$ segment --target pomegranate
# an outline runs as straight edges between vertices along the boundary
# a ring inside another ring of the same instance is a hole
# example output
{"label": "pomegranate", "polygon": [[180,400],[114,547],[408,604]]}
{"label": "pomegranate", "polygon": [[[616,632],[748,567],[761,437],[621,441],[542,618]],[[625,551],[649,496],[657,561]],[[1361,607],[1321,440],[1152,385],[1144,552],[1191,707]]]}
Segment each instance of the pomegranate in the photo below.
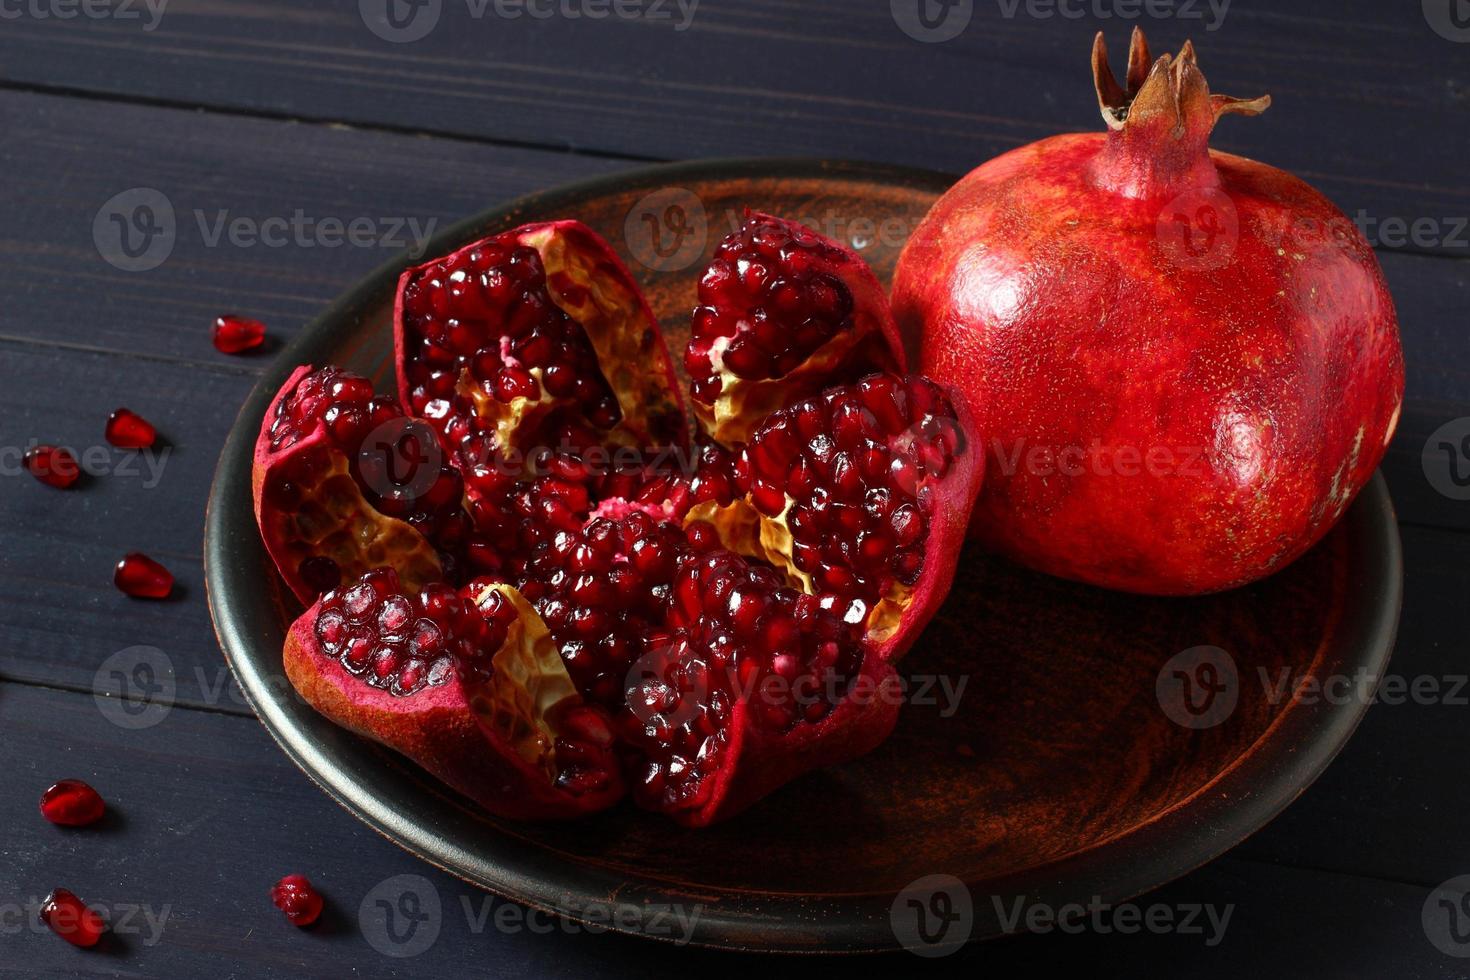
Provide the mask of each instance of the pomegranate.
{"label": "pomegranate", "polygon": [[336,723],[396,749],[495,814],[519,818],[564,818],[601,808],[620,797],[622,788],[606,718],[581,701],[541,617],[508,585],[461,591],[435,583],[414,594],[404,589],[392,568],[372,570],[348,587],[327,592],[292,626],[283,657],[287,677],[314,707]]}
{"label": "pomegranate", "polygon": [[[361,572],[364,556],[318,546],[321,535],[281,533],[272,553],[290,579],[308,561],[330,554],[343,577],[292,626],[285,653],[286,673],[305,698],[331,720],[396,749],[496,814],[522,818],[572,817],[610,806],[631,784],[634,801],[694,827],[730,817],[804,771],[863,755],[887,736],[897,716],[898,686],[893,664],[916,639],[947,592],[983,469],[968,415],[928,379],[866,372],[899,363],[885,298],[860,260],[801,231],[782,246],[775,217],[753,216],[746,228],[771,277],[792,283],[798,301],[774,300],[769,290],[728,288],[708,297],[740,338],[779,312],[791,333],[820,314],[824,325],[749,381],[767,393],[726,400],[721,431],[741,438],[692,446],[658,326],[620,262],[590,230],[571,222],[525,226],[410,270],[401,280],[395,342],[401,398],[434,431],[448,473],[460,474],[469,523],[458,568],[420,569],[411,538],[372,552],[384,567]],[[330,368],[292,376],[263,428],[257,473],[275,474],[276,454],[312,449],[346,476],[358,426],[334,435],[332,402],[364,406],[388,401]],[[359,482],[345,478],[303,494],[256,493],[263,529],[295,526],[303,499],[321,501],[335,529],[377,520]]]}
{"label": "pomegranate", "polygon": [[989,474],[972,529],[992,547],[1034,568],[1097,585],[1152,594],[1199,594],[1243,585],[1284,567],[1322,537],[1374,471],[1398,423],[1404,372],[1394,307],[1369,244],[1339,209],[1298,178],[1257,162],[1208,149],[1209,134],[1224,113],[1259,114],[1270,99],[1240,100],[1210,93],[1191,46],[1153,61],[1141,30],[1134,32],[1125,88],[1116,83],[1099,34],[1093,52],[1094,81],[1108,133],[1059,135],[1009,152],[972,171],[938,201],[905,248],[895,275],[894,310],[924,374],[951,386],[968,401],[987,440]]}
{"label": "pomegranate", "polygon": [[873,369],[905,370],[905,360],[897,330],[881,288],[869,267],[850,250],[798,223],[747,209],[743,225],[722,240],[701,279],[684,363],[691,380],[691,396],[696,415],[711,437],[724,444],[745,442],[752,427],[770,413],[835,381],[850,380]]}
{"label": "pomegranate", "polygon": [[220,352],[233,355],[251,352],[263,346],[266,334],[266,327],[260,321],[236,315],[221,315],[214,321],[212,334],[213,344]]}
{"label": "pomegranate", "polygon": [[127,555],[117,563],[114,573],[114,584],[122,592],[135,598],[165,599],[170,595],[174,584],[174,577],[165,566],[144,554],[135,552]]}
{"label": "pomegranate", "polygon": [[305,605],[319,594],[376,567],[392,565],[411,588],[452,577],[469,528],[462,506],[463,483],[456,471],[439,463],[434,435],[426,426],[407,419],[393,398],[375,395],[369,381],[334,366],[316,370],[303,366],[290,376],[266,414],[257,443],[253,473],[255,510],[264,542],[290,588]]}
{"label": "pomegranate", "polygon": [[120,448],[148,448],[154,445],[157,435],[155,427],[140,415],[126,408],[119,408],[109,416],[105,429],[105,437],[110,444]]}
{"label": "pomegranate", "polygon": [[63,888],[56,888],[44,900],[39,911],[39,920],[58,935],[73,945],[84,948],[97,946],[106,928],[104,920],[96,911],[88,907],[72,892]]}
{"label": "pomegranate", "polygon": [[77,483],[81,475],[81,469],[74,455],[67,448],[48,445],[36,445],[26,450],[23,455],[23,462],[28,472],[41,482],[59,489],[69,489]]}
{"label": "pomegranate", "polygon": [[295,926],[304,928],[313,925],[319,918],[324,908],[324,900],[307,877],[297,874],[292,874],[282,878],[271,890],[271,900]]}
{"label": "pomegranate", "polygon": [[44,817],[53,824],[74,827],[86,826],[95,823],[102,818],[105,812],[105,803],[96,790],[82,780],[64,779],[45,789],[40,801],[40,809]]}

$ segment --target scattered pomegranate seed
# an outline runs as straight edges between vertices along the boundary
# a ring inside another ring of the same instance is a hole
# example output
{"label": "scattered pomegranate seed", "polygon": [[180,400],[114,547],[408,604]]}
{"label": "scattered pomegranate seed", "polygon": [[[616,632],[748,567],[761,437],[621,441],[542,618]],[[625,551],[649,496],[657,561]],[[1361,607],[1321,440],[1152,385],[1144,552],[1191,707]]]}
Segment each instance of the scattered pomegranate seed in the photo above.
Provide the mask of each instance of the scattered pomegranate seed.
{"label": "scattered pomegranate seed", "polygon": [[272,901],[295,926],[302,927],[310,926],[317,921],[323,909],[324,901],[320,894],[306,877],[298,874],[283,877],[271,890]]}
{"label": "scattered pomegranate seed", "polygon": [[141,553],[130,553],[117,563],[114,581],[119,590],[132,597],[159,599],[166,598],[173,588],[174,580],[172,575],[163,565]]}
{"label": "scattered pomegranate seed", "polygon": [[238,354],[250,351],[260,347],[264,341],[266,328],[264,324],[256,320],[233,315],[225,315],[216,318],[213,329],[213,343],[218,350],[227,354]]}
{"label": "scattered pomegranate seed", "polygon": [[23,461],[28,471],[38,480],[48,485],[66,490],[76,484],[81,474],[80,467],[74,455],[67,449],[49,445],[37,445],[24,452]]}
{"label": "scattered pomegranate seed", "polygon": [[97,945],[105,928],[105,924],[99,914],[85,905],[74,893],[62,888],[56,888],[48,895],[39,912],[40,920],[54,932],[73,945],[87,948]]}
{"label": "scattered pomegranate seed", "polygon": [[119,408],[110,415],[105,430],[105,437],[110,444],[120,448],[149,448],[155,443],[157,435],[155,427],[144,418],[126,408]]}
{"label": "scattered pomegranate seed", "polygon": [[64,779],[49,787],[43,794],[40,801],[40,810],[47,820],[58,825],[77,827],[93,824],[105,814],[105,803],[96,790],[82,780]]}

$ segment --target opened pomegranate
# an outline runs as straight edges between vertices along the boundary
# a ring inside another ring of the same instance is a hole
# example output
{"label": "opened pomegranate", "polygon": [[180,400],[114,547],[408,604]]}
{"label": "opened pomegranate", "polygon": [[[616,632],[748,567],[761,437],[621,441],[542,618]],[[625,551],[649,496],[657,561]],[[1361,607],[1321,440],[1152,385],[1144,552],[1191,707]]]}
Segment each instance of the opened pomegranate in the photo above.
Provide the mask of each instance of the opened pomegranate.
{"label": "opened pomegranate", "polygon": [[1037,569],[1099,585],[1145,593],[1190,594],[1236,587],[1280,569],[1320,539],[1371,476],[1398,421],[1404,370],[1394,308],[1371,248],[1343,213],[1301,180],[1264,164],[1208,149],[1208,137],[1222,114],[1260,114],[1270,103],[1210,94],[1191,45],[1153,61],[1142,32],[1134,31],[1125,89],[1113,78],[1100,34],[1093,53],[1094,80],[1108,133],[1060,135],[1011,151],[977,168],[941,198],[914,234],[896,269],[894,310],[923,372],[965,396],[986,436],[990,470],[973,529],[993,547]]}
{"label": "opened pomegranate", "polygon": [[722,241],[701,279],[684,364],[691,379],[691,395],[696,415],[711,437],[724,444],[744,443],[753,427],[769,413],[837,381],[850,380],[875,369],[904,371],[905,361],[896,326],[880,286],[869,267],[850,250],[796,222],[747,210],[744,223]]}
{"label": "opened pomegranate", "polygon": [[[899,687],[892,663],[912,645],[948,589],[983,467],[968,417],[934,382],[871,371],[897,362],[885,299],[855,256],[799,231],[781,245],[779,219],[752,215],[751,248],[775,248],[763,261],[802,295],[791,304],[761,289],[727,289],[717,297],[732,323],[776,322],[798,339],[801,324],[826,316],[821,329],[770,362],[753,381],[767,393],[724,401],[724,431],[740,438],[692,446],[657,324],[622,265],[590,230],[570,222],[516,228],[409,271],[400,283],[396,344],[401,393],[410,412],[433,428],[447,471],[460,473],[471,529],[461,537],[455,572],[427,567],[439,518],[414,524],[425,532],[371,552],[326,548],[304,531],[285,561],[331,557],[342,578],[292,628],[284,659],[293,684],[327,718],[395,748],[497,814],[515,817],[574,817],[609,805],[631,784],[635,801],[692,826],[727,818],[804,771],[863,755],[885,738],[896,720]],[[367,527],[350,539],[372,542],[384,517],[351,468],[360,426],[334,423],[344,403],[369,420],[392,414],[365,384],[324,368],[324,380],[296,379],[303,393],[285,399],[261,436],[269,453],[287,453],[304,444],[335,464],[333,528]],[[359,571],[374,556],[385,568]]]}
{"label": "opened pomegranate", "polygon": [[393,566],[412,588],[453,577],[470,525],[462,507],[463,483],[456,470],[440,465],[434,434],[423,424],[407,418],[392,398],[376,395],[368,380],[333,366],[317,370],[302,366],[291,375],[268,410],[257,443],[253,475],[255,511],[265,544],[294,593],[307,605],[323,591],[352,580],[374,567]]}
{"label": "opened pomegranate", "polygon": [[603,808],[623,792],[609,728],[599,711],[583,704],[540,617],[514,589],[497,585],[473,594],[435,583],[416,593],[404,588],[393,569],[375,569],[345,588],[329,591],[294,624],[287,638],[283,665],[292,684],[319,711],[338,724],[398,750],[493,813],[514,818],[564,818]]}

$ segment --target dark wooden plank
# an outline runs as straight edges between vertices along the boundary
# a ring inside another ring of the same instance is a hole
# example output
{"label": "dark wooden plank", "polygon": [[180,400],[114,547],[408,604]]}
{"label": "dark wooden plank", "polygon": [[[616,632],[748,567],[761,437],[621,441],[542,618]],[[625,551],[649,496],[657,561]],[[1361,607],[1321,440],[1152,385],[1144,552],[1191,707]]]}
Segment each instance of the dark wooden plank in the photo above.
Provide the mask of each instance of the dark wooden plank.
{"label": "dark wooden plank", "polygon": [[[360,825],[298,773],[254,721],[177,708],[150,728],[119,729],[86,696],[0,684],[0,756],[12,791],[0,796],[0,819],[7,828],[0,864],[0,910],[6,910],[5,969],[18,975],[232,976],[236,977],[447,976],[689,976],[809,976],[812,963],[801,959],[757,960],[608,935],[590,935],[487,897],[406,854]],[[1428,942],[1419,921],[1428,888],[1368,878],[1282,867],[1228,857],[1131,905],[1164,910],[1178,923],[1193,906],[1211,906],[1223,931],[1198,917],[1203,932],[1051,933],[973,947],[933,965],[950,975],[1031,970],[1039,962],[1084,967],[1087,975],[1234,978],[1245,975],[1450,977],[1462,974]],[[438,938],[412,958],[390,959],[371,943],[358,911],[378,886],[400,875],[422,876],[421,893],[439,898]],[[113,914],[137,907],[127,931],[93,954],[77,952],[43,930],[9,931],[29,904],[59,884]],[[105,794],[117,815],[94,829],[66,833],[39,819],[34,797],[60,775],[87,778]],[[308,873],[329,899],[329,912],[320,927],[306,933],[290,926],[268,902],[267,890],[280,875]],[[919,962],[904,954],[874,961],[880,968],[909,970]],[[972,901],[1012,904],[1017,896],[974,895]],[[1106,927],[1119,920],[1108,912],[1099,919]]]}
{"label": "dark wooden plank", "polygon": [[[0,290],[7,299],[0,311],[0,336],[259,370],[259,358],[226,358],[211,348],[209,325],[222,312],[237,310],[265,319],[278,341],[287,338],[362,275],[401,251],[423,231],[441,227],[513,196],[628,166],[605,160],[376,132],[0,92],[0,164],[9,176],[0,195],[7,221],[0,228]],[[173,207],[175,235],[161,266],[129,272],[105,262],[94,240],[94,220],[108,199],[138,186],[160,190]],[[221,216],[261,229],[283,246],[226,231],[215,237]],[[348,243],[328,223],[365,221],[360,245]],[[269,220],[293,222],[300,211],[303,246],[291,227],[264,226]],[[119,375],[140,380],[147,375],[135,370]]]}
{"label": "dark wooden plank", "polygon": [[1470,69],[1462,46],[1434,32],[1418,4],[1325,0],[1282,5],[1274,0],[1235,0],[1217,24],[1206,3],[1189,3],[1190,16],[1097,18],[1094,4],[1065,4],[1085,17],[1066,17],[1050,2],[975,3],[973,18],[958,38],[924,45],[903,32],[883,0],[702,0],[684,30],[673,0],[659,4],[666,18],[496,17],[496,4],[444,0],[434,28],[422,40],[394,44],[370,32],[356,5],[326,0],[268,0],[248,5],[172,0],[155,29],[146,31],[147,17],[57,20],[26,16],[6,22],[6,58],[0,76],[10,83],[548,145],[647,159],[723,155],[812,155],[866,158],[963,171],[996,152],[1056,131],[1100,129],[1086,60],[1093,31],[1107,28],[1119,58],[1131,23],[1145,25],[1161,52],[1193,36],[1217,89],[1246,96],[1269,90],[1277,101],[1265,119],[1226,121],[1218,144],[1295,170],[1318,183],[1348,211],[1375,220],[1428,218],[1440,223],[1430,246],[1469,252],[1463,232],[1450,244],[1450,222],[1470,213],[1470,193],[1459,176],[1466,143],[1462,117]]}
{"label": "dark wooden plank", "polygon": [[[0,291],[0,337],[215,363],[226,361],[209,347],[208,324],[217,313],[236,308],[263,317],[280,338],[289,335],[362,274],[395,253],[387,247],[236,247],[224,239],[211,248],[208,237],[220,213],[257,222],[302,213],[315,219],[366,219],[385,235],[396,217],[440,226],[521,193],[628,166],[623,163],[457,142],[13,93],[0,93],[0,124],[10,137],[0,148],[0,161],[11,178],[1,191],[10,220],[0,227]],[[1409,398],[1470,403],[1470,368],[1464,357],[1462,325],[1470,308],[1470,263],[1384,252],[1384,267],[1399,309],[1409,368]],[[103,261],[93,241],[93,220],[105,201],[139,185],[157,188],[173,203],[178,231],[169,258],[151,271],[125,272]],[[248,358],[227,361],[254,371],[261,362]],[[169,153],[158,154],[160,133],[168,134]]]}

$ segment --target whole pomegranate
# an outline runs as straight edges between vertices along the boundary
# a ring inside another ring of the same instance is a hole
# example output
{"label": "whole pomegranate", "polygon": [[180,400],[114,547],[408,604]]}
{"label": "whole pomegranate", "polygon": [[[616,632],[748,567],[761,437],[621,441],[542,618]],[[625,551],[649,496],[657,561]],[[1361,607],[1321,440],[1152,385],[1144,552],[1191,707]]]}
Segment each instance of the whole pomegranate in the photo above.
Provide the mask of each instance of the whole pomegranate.
{"label": "whole pomegranate", "polygon": [[1036,569],[1093,584],[1151,594],[1195,594],[1237,587],[1281,569],[1323,536],[1374,471],[1397,424],[1403,387],[1402,355],[1393,305],[1371,247],[1343,214],[1309,185],[1282,170],[1207,147],[1214,124],[1225,113],[1259,114],[1270,99],[1240,100],[1210,93],[1191,46],[1153,61],[1142,32],[1134,31],[1125,90],[1111,74],[1101,33],[1094,44],[1092,69],[1107,133],[1058,135],[1006,153],[971,172],[937,202],[903,252],[895,276],[894,313],[922,372],[965,396],[986,440],[988,476],[970,528],[992,547]]}

